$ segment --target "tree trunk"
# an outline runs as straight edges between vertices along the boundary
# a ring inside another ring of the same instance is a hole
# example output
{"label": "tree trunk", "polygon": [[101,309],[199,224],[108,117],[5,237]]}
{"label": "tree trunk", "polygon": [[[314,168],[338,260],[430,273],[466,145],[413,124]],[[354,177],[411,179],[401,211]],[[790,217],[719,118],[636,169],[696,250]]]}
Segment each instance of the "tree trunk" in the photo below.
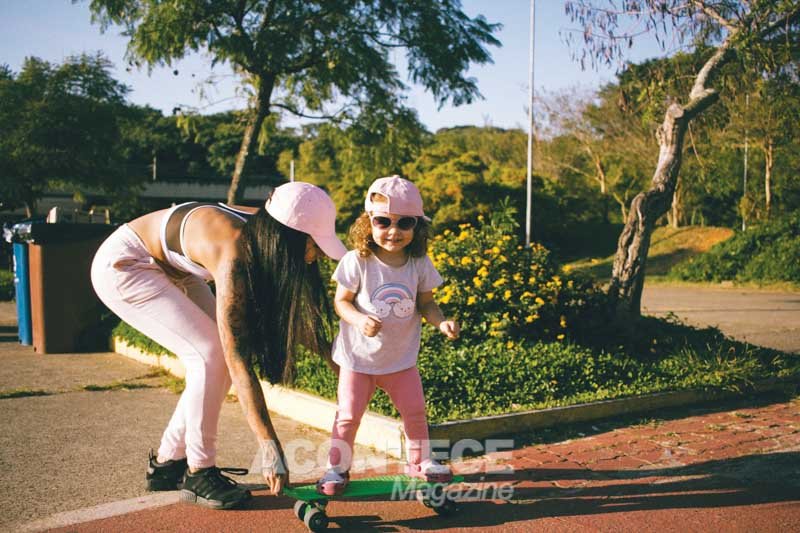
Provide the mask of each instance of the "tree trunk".
{"label": "tree trunk", "polygon": [[637,195],[632,201],[625,226],[619,238],[608,291],[610,311],[624,320],[640,316],[641,299],[651,235],[655,221],[669,209],[675,189],[681,164],[684,138],[689,122],[718,99],[716,90],[704,88],[708,78],[726,59],[730,41],[725,41],[705,64],[696,77],[688,102],[685,107],[673,102],[665,112],[665,118],[657,133],[660,149],[657,167],[653,176],[650,189]]}
{"label": "tree trunk", "polygon": [[768,139],[765,152],[765,218],[770,219],[771,201],[771,173],[774,161],[774,150],[772,141]]}
{"label": "tree trunk", "polygon": [[274,82],[270,77],[260,76],[258,83],[258,92],[247,122],[241,145],[236,159],[235,166],[227,196],[227,204],[239,204],[243,196],[246,185],[242,178],[249,154],[256,149],[259,133],[264,121],[269,114],[271,95]]}
{"label": "tree trunk", "polygon": [[678,176],[674,194],[672,199],[671,208],[669,215],[669,222],[671,226],[676,229],[679,228],[682,216],[681,195],[681,183],[680,176]]}
{"label": "tree trunk", "polygon": [[625,202],[623,198],[616,194],[613,194],[614,199],[616,200],[620,208],[622,217],[621,216],[622,220],[627,220],[628,216],[628,213],[627,208]]}
{"label": "tree trunk", "polygon": [[602,162],[599,156],[595,156],[594,161],[596,169],[596,175],[600,185],[600,189],[602,200],[602,210],[603,208],[602,219],[605,224],[609,224],[608,190],[607,192],[607,181]]}

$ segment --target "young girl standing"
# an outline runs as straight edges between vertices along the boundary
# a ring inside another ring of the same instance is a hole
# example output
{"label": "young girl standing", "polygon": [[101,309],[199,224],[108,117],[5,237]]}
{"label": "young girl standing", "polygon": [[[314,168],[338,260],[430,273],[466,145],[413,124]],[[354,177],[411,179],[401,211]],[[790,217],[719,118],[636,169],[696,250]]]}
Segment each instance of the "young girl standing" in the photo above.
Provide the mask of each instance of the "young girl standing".
{"label": "young girl standing", "polygon": [[365,211],[350,229],[350,236],[356,249],[347,253],[340,261],[332,277],[338,284],[334,302],[335,309],[340,318],[340,331],[334,345],[333,359],[340,367],[338,389],[338,410],[333,426],[328,471],[317,483],[318,491],[327,495],[341,494],[348,482],[354,439],[363,414],[377,386],[386,391],[401,415],[407,440],[407,474],[433,482],[447,482],[453,477],[450,469],[431,459],[423,389],[416,364],[420,345],[421,316],[452,340],[458,337],[459,325],[451,320],[446,320],[433,298],[432,290],[443,282],[427,255],[430,219],[425,216],[420,192],[413,183],[398,176],[377,179],[369,188],[365,202]]}

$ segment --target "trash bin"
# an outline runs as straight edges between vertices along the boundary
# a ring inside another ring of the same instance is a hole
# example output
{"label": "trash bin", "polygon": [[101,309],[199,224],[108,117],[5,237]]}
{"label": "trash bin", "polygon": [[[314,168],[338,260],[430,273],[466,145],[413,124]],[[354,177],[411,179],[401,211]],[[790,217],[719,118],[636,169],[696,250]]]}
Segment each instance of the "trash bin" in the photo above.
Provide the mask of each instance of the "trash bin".
{"label": "trash bin", "polygon": [[27,243],[13,242],[13,258],[14,276],[15,296],[17,313],[18,331],[18,336],[20,344],[25,345],[32,345],[32,334],[30,302],[28,247]]}
{"label": "trash bin", "polygon": [[16,304],[19,342],[24,345],[32,345],[32,331],[30,305],[30,294],[28,248],[28,244],[17,236],[17,229],[26,227],[33,220],[29,219],[16,224],[12,223],[3,224],[3,239],[12,245],[12,258],[14,278],[14,296]]}
{"label": "trash bin", "polygon": [[82,351],[104,345],[107,340],[95,338],[104,307],[95,294],[90,281],[90,267],[96,250],[106,237],[115,229],[113,225],[68,223],[27,223],[15,225],[16,239],[28,242],[28,273],[30,289],[30,304],[32,343],[35,351],[39,353],[64,353]]}

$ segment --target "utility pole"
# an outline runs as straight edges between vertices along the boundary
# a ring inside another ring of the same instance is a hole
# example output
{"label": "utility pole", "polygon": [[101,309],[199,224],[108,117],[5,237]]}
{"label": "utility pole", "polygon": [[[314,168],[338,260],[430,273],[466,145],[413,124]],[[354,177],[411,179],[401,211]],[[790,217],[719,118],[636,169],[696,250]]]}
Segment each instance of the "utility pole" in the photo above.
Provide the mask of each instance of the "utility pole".
{"label": "utility pole", "polygon": [[534,52],[535,18],[535,0],[530,0],[530,38],[529,61],[529,74],[530,78],[529,93],[529,113],[527,159],[527,190],[526,213],[526,225],[525,246],[529,247],[531,242],[532,220],[532,177],[533,155],[534,115]]}
{"label": "utility pole", "polygon": [[[748,130],[749,110],[749,93],[746,96],[746,110],[745,129],[744,152],[743,186],[743,200],[747,198],[747,182],[748,160]],[[747,207],[746,202],[743,202],[742,219],[742,231],[746,231],[746,225]]]}

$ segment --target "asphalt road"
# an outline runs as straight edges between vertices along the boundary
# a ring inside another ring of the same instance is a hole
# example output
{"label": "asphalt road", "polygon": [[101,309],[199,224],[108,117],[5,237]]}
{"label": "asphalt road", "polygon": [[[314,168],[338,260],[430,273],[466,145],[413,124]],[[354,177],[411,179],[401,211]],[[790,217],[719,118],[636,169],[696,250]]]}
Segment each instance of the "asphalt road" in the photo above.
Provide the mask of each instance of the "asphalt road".
{"label": "asphalt road", "polygon": [[728,336],[754,344],[794,353],[800,353],[800,292],[779,292],[730,288],[716,288],[645,286],[642,299],[642,312],[647,315],[664,316],[672,313],[688,325],[716,327]]}

